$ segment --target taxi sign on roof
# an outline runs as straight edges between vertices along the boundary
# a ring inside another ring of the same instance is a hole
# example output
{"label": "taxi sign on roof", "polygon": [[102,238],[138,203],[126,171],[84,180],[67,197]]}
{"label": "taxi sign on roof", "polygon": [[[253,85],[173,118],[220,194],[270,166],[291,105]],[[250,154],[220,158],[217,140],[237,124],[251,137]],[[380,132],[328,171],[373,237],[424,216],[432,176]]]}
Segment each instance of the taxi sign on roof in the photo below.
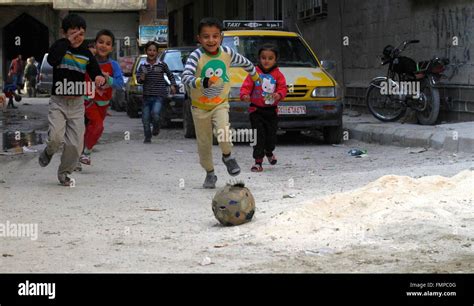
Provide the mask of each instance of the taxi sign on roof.
{"label": "taxi sign on roof", "polygon": [[283,29],[283,21],[281,20],[224,20],[223,25],[225,29]]}

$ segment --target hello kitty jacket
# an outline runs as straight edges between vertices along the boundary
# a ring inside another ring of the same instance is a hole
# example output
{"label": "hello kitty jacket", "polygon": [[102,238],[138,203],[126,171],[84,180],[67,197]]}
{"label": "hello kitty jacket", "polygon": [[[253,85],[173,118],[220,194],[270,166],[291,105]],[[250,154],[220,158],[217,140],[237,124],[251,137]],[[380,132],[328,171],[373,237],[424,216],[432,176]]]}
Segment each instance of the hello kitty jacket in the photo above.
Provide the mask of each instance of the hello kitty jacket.
{"label": "hello kitty jacket", "polygon": [[[245,94],[250,96],[251,103],[249,107],[249,114],[258,108],[275,107],[277,111],[277,104],[286,97],[287,91],[286,80],[284,76],[276,66],[268,71],[264,71],[260,65],[256,67],[262,81],[262,85],[257,82],[255,84],[249,75],[243,83],[240,92],[240,97],[242,101]],[[272,96],[273,93],[280,93],[281,99],[275,101]]]}

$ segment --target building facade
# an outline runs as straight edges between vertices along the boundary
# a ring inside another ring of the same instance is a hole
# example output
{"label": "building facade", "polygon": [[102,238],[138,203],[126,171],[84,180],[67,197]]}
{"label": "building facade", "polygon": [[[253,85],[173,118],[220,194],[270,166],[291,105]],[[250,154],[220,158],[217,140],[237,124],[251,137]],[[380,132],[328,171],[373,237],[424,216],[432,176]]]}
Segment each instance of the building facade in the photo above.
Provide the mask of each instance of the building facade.
{"label": "building facade", "polygon": [[86,40],[95,40],[95,35],[99,30],[104,28],[112,30],[116,38],[116,42],[113,57],[118,58],[139,54],[138,38],[140,25],[154,25],[160,20],[167,19],[166,0],[98,0],[90,1],[84,0],[78,1],[56,0],[0,0],[0,84],[2,84],[7,74],[11,60],[20,54],[25,58],[33,56],[40,62],[51,44],[62,36],[60,28],[62,19],[69,13],[77,13],[85,19],[87,24]]}
{"label": "building facade", "polygon": [[419,61],[439,57],[447,57],[451,63],[446,72],[447,77],[440,88],[441,100],[440,121],[474,121],[474,62],[471,55],[474,50],[474,2],[469,0],[278,0],[228,1],[206,0],[169,0],[168,5],[168,14],[170,25],[170,44],[174,46],[196,44],[197,24],[202,17],[213,16],[221,19],[268,20],[282,19],[288,31],[299,32],[309,44],[321,60],[333,60],[337,66],[332,72],[344,93],[346,107],[365,111],[365,91],[372,78],[385,75],[387,67],[379,65],[383,48],[389,44],[396,46],[405,40],[419,39],[420,43],[409,47],[404,54]]}

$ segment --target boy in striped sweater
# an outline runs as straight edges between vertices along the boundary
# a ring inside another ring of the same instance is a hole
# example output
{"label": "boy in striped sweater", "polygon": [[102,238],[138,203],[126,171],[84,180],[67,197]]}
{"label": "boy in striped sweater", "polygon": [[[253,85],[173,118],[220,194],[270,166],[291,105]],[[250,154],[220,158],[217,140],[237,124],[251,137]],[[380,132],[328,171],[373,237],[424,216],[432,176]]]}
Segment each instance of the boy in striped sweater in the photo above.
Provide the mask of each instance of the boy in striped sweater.
{"label": "boy in striped sweater", "polygon": [[188,58],[182,77],[182,82],[191,89],[189,93],[192,103],[192,113],[196,134],[200,163],[207,173],[203,186],[205,188],[215,188],[217,177],[214,172],[212,156],[213,125],[218,134],[225,137],[218,137],[219,145],[222,152],[222,159],[227,168],[228,173],[232,176],[240,174],[240,168],[231,153],[232,145],[230,133],[228,96],[230,89],[230,81],[228,72],[232,63],[241,66],[250,74],[253,81],[259,81],[259,76],[253,64],[247,59],[230,48],[221,46],[222,38],[222,24],[217,18],[204,18],[199,24],[197,37],[201,47],[192,52]]}
{"label": "boy in striped sweater", "polygon": [[[50,162],[53,156],[64,142],[60,164],[58,170],[58,180],[62,186],[75,186],[74,180],[69,177],[77,164],[81,152],[83,148],[84,132],[84,95],[88,94],[88,88],[102,87],[106,81],[102,74],[97,61],[90,51],[82,46],[84,39],[86,27],[86,21],[77,14],[69,14],[63,19],[61,28],[65,37],[58,40],[50,47],[47,61],[53,68],[53,84],[49,107],[48,121],[49,125],[47,146],[39,156],[39,164],[45,168]],[[92,82],[85,82],[85,76],[87,71]]]}
{"label": "boy in striped sweater", "polygon": [[[167,96],[167,84],[164,78],[164,74],[166,74],[171,84],[171,94],[176,94],[176,82],[166,63],[157,60],[158,52],[158,44],[153,41],[149,41],[145,46],[147,57],[146,61],[140,66],[137,78],[138,83],[143,84],[143,95],[142,118],[144,129],[145,138],[144,143],[151,143],[151,137],[159,135],[160,114],[164,100]],[[151,123],[153,126],[153,132],[150,127]]]}

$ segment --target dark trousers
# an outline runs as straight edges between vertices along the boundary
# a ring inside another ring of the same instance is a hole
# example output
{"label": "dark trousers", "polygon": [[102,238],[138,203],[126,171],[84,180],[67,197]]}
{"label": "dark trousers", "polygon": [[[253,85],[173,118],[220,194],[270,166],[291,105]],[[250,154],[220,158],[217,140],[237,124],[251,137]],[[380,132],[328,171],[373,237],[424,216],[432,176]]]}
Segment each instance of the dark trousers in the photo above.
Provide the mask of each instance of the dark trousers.
{"label": "dark trousers", "polygon": [[148,139],[152,137],[151,123],[153,126],[153,128],[159,128],[160,122],[160,114],[164,100],[164,98],[157,96],[144,96],[143,98],[142,117],[142,121],[144,128],[145,139],[146,138]]}
{"label": "dark trousers", "polygon": [[253,130],[256,130],[257,134],[256,144],[253,149],[253,159],[263,159],[264,156],[272,156],[275,148],[277,139],[276,134],[278,126],[278,119],[276,111],[274,107],[268,108],[257,108],[257,110],[249,114],[251,125]]}

